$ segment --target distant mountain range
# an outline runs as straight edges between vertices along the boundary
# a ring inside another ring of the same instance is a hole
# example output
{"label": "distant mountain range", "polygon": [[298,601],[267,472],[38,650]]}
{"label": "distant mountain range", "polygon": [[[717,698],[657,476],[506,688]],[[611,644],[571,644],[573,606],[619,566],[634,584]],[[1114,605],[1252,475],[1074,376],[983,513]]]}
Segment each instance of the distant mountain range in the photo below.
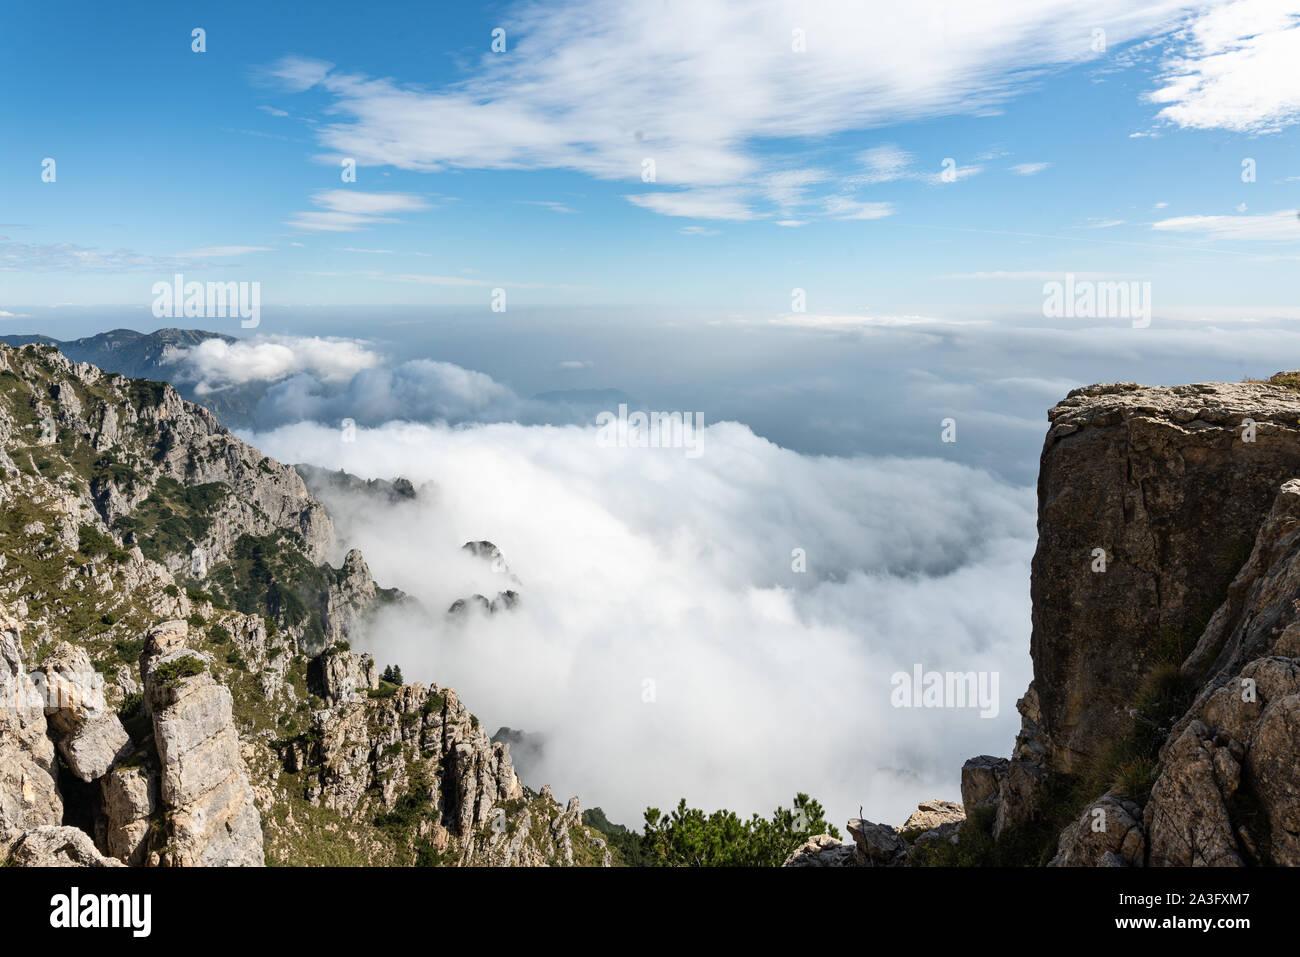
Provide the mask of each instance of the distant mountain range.
{"label": "distant mountain range", "polygon": [[[177,380],[178,365],[170,359],[174,350],[192,348],[209,339],[219,339],[231,344],[237,341],[236,337],[202,330],[164,328],[148,333],[122,328],[67,341],[40,334],[16,334],[0,336],[0,343],[14,347],[37,343],[52,345],[74,362],[85,362],[104,370],[129,377],[168,382],[186,399],[204,406],[229,428],[252,428],[260,425],[256,413],[260,402],[275,382],[255,381],[200,394],[195,389],[195,383]],[[617,409],[620,404],[635,405],[635,400],[620,390],[608,388],[548,391],[532,395],[529,408],[520,410],[553,422],[591,421],[600,411]]]}
{"label": "distant mountain range", "polygon": [[0,343],[15,347],[33,343],[51,344],[75,362],[86,362],[105,370],[130,377],[169,382],[188,400],[201,404],[216,414],[225,425],[235,427],[250,423],[252,411],[266,389],[266,384],[258,383],[232,390],[196,395],[192,383],[174,382],[175,366],[166,360],[171,350],[191,348],[208,339],[220,339],[230,343],[237,341],[235,337],[202,330],[166,328],[147,333],[122,328],[72,340],[59,340],[40,334],[0,335]]}
{"label": "distant mountain range", "polygon": [[169,348],[188,348],[208,339],[217,338],[230,342],[236,341],[234,337],[200,330],[165,328],[149,334],[127,329],[120,329],[72,340],[63,341],[39,334],[0,335],[0,342],[15,347],[33,343],[43,343],[56,346],[66,357],[78,362],[87,362],[100,368],[134,378],[161,380],[170,379],[163,358]]}

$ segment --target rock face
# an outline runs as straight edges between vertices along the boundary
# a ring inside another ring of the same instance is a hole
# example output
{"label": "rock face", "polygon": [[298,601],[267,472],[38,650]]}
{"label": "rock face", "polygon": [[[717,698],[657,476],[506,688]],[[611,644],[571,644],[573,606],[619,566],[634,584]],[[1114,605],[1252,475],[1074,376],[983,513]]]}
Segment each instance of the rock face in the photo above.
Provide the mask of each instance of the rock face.
{"label": "rock face", "polygon": [[1142,821],[1142,810],[1135,802],[1112,795],[1106,795],[1085,808],[1079,820],[1065,829],[1058,838],[1058,852],[1048,866],[1061,867],[1084,866],[1142,866],[1145,861],[1145,833]]}
{"label": "rock face", "polygon": [[261,824],[239,748],[229,690],[215,681],[207,670],[208,662],[185,646],[185,622],[168,622],[149,634],[141,667],[144,678],[146,704],[152,719],[161,772],[160,796],[167,809],[171,840],[166,862],[176,866],[255,866],[264,863]]}
{"label": "rock face", "polygon": [[43,697],[24,670],[19,622],[0,605],[0,834],[11,829],[60,824],[63,816],[63,804],[56,786],[54,770],[55,757],[54,746],[48,737]]}
{"label": "rock face", "polygon": [[33,828],[22,833],[6,848],[12,865],[27,867],[121,867],[121,863],[100,854],[90,836],[76,827],[47,825]]}
{"label": "rock face", "polygon": [[360,634],[360,623],[365,613],[376,599],[378,589],[360,551],[352,548],[346,555],[344,562],[326,596],[325,631],[327,642],[343,641]]}
{"label": "rock face", "polygon": [[102,678],[94,669],[85,650],[63,641],[41,664],[46,702],[45,711],[50,730],[70,770],[83,781],[91,782],[103,776],[115,762],[128,751],[129,739],[117,714],[108,708],[104,695]]}
{"label": "rock face", "polygon": [[853,844],[845,844],[829,834],[822,834],[811,837],[792,852],[783,863],[782,867],[843,867],[856,865],[855,855],[857,847]]}
{"label": "rock face", "polygon": [[331,707],[351,699],[356,695],[379,689],[379,673],[374,659],[369,654],[363,655],[338,649],[329,649],[311,661],[308,673],[309,686]]}
{"label": "rock face", "polygon": [[[1159,388],[1107,384],[1074,391],[1050,413],[1039,478],[1039,541],[1032,568],[1034,680],[1018,704],[1022,724],[1009,760],[980,755],[962,768],[963,810],[985,822],[995,808],[989,839],[998,849],[1054,823],[1050,866],[1193,866],[1300,865],[1300,418],[1300,396],[1289,389],[1297,375],[1288,372],[1267,383],[1213,384]],[[924,834],[901,848],[907,831],[855,820],[850,825],[862,863],[914,863]],[[1097,786],[1093,800],[1078,808],[1065,803],[1081,781]]]}
{"label": "rock face", "polygon": [[105,839],[107,854],[129,865],[138,866],[148,863],[153,820],[158,808],[158,780],[156,770],[151,764],[142,763],[117,768],[104,777],[101,782],[105,819]]}
{"label": "rock face", "polygon": [[[1210,384],[1154,388],[1121,383],[1077,389],[1049,413],[1050,424],[1041,459],[1039,481],[1039,541],[1032,567],[1033,630],[1031,644],[1046,764],[1052,771],[1071,772],[1126,730],[1125,709],[1170,643],[1190,649],[1222,600],[1224,589],[1242,563],[1282,484],[1300,473],[1300,396],[1278,387],[1255,384]],[[1094,569],[1100,548],[1105,554],[1104,572]],[[1120,635],[1124,653],[1114,653]]]}
{"label": "rock face", "polygon": [[962,768],[961,783],[962,805],[967,817],[972,816],[978,808],[996,805],[1001,786],[1008,774],[1009,759],[982,755],[967,760]]}

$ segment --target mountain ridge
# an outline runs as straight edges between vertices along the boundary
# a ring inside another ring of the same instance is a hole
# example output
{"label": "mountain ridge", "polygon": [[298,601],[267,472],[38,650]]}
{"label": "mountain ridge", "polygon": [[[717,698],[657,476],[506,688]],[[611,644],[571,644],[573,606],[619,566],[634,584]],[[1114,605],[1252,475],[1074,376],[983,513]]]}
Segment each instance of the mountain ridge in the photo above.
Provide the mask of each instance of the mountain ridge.
{"label": "mountain ridge", "polygon": [[609,864],[605,841],[582,824],[577,798],[561,806],[546,787],[535,793],[520,785],[506,744],[494,743],[450,687],[384,683],[373,657],[350,650],[374,610],[402,596],[375,584],[360,552],[351,549],[338,569],[323,561],[335,545],[333,523],[294,469],[260,454],[166,384],[107,373],[42,343],[0,348],[0,692],[16,705],[0,713],[0,858],[20,864],[61,863],[161,866],[291,864]]}

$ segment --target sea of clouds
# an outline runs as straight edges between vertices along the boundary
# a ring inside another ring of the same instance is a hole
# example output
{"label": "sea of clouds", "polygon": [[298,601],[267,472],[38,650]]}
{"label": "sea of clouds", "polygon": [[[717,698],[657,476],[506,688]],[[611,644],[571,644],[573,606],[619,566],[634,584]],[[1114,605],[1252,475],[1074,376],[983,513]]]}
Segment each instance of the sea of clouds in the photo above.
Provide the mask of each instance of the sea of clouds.
{"label": "sea of clouds", "polygon": [[[1076,383],[1122,379],[1185,382],[1267,375],[1300,341],[1289,320],[1245,317],[1172,318],[1150,328],[820,317],[813,327],[769,322],[742,339],[744,378],[716,360],[704,330],[670,363],[650,362],[644,349],[621,365],[591,337],[565,342],[598,359],[583,385],[616,385],[651,398],[645,409],[709,410],[698,457],[682,448],[621,448],[602,441],[591,403],[516,392],[488,360],[492,375],[446,361],[382,354],[378,344],[338,338],[272,351],[259,339],[209,355],[181,356],[178,371],[222,389],[257,380],[264,390],[243,436],[278,460],[341,469],[364,478],[407,477],[421,489],[413,502],[332,490],[320,493],[339,526],[339,548],[360,547],[380,584],[402,588],[419,602],[383,617],[363,648],[412,679],[456,688],[490,732],[505,725],[543,738],[541,758],[520,763],[525,782],[603,806],[613,819],[638,826],[645,806],[670,807],[683,796],[694,806],[766,813],[802,790],[822,800],[837,825],[857,813],[898,824],[921,799],[959,797],[959,769],[967,756],[1008,753],[1019,723],[1014,705],[1031,678],[1029,568],[1036,537],[1033,481],[1048,408]],[[894,708],[891,678],[918,665],[928,671],[996,673],[999,710]],[[510,612],[448,616],[452,601],[512,588],[523,598]],[[517,581],[460,549],[478,539],[496,543]],[[545,354],[555,346],[519,333],[525,354]],[[947,415],[957,423],[957,442],[943,443],[939,423]]]}
{"label": "sea of clouds", "polygon": [[[455,687],[491,732],[503,725],[544,736],[543,757],[525,772],[526,783],[604,807],[613,819],[639,825],[645,806],[691,805],[765,813],[803,790],[822,800],[838,825],[862,808],[869,818],[898,822],[923,798],[959,798],[959,766],[971,754],[1008,751],[1019,723],[1013,704],[1029,681],[1029,563],[1035,536],[1033,494],[968,466],[934,459],[805,456],[777,446],[733,421],[707,426],[698,459],[677,448],[603,448],[594,427],[481,424],[458,427],[400,422],[358,429],[350,442],[338,428],[303,421],[248,437],[282,462],[310,462],[369,478],[407,477],[421,488],[416,500],[393,505],[362,493],[325,493],[343,547],[361,547],[379,583],[402,588],[420,602],[383,618],[363,648],[402,668],[406,678]],[[999,713],[982,719],[974,709],[901,709],[891,706],[891,675],[921,663],[926,669],[999,672]],[[456,598],[516,588],[523,600],[510,612],[453,617],[445,611]],[[482,538],[499,545],[510,571],[496,571],[459,547]],[[807,571],[794,572],[796,549],[804,550]]]}

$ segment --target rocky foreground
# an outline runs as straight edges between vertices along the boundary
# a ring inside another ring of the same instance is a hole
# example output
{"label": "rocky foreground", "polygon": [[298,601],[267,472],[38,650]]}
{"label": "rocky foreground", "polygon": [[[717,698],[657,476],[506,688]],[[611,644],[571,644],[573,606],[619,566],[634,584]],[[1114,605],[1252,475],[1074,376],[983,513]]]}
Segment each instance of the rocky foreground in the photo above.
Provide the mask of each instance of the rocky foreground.
{"label": "rocky foreground", "polygon": [[817,836],[790,855],[788,866],[1044,864],[1055,866],[1223,866],[1300,864],[1300,399],[1295,372],[1264,382],[1155,387],[1111,383],[1075,390],[1050,412],[1039,477],[1039,541],[1032,568],[1034,680],[1018,704],[1023,726],[1009,758],[973,757],[962,769],[961,802],[928,801],[901,827],[850,820],[851,845]]}
{"label": "rocky foreground", "polygon": [[453,689],[384,680],[376,662],[348,646],[380,607],[409,599],[374,582],[360,551],[348,551],[337,568],[326,561],[340,550],[330,518],[294,469],[263,456],[165,384],[125,378],[67,358],[47,344],[0,348],[0,862],[14,865],[173,866],[292,864],[609,864],[605,840],[582,825],[577,797],[561,806],[546,787],[535,793],[520,784],[506,743],[494,743]]}

